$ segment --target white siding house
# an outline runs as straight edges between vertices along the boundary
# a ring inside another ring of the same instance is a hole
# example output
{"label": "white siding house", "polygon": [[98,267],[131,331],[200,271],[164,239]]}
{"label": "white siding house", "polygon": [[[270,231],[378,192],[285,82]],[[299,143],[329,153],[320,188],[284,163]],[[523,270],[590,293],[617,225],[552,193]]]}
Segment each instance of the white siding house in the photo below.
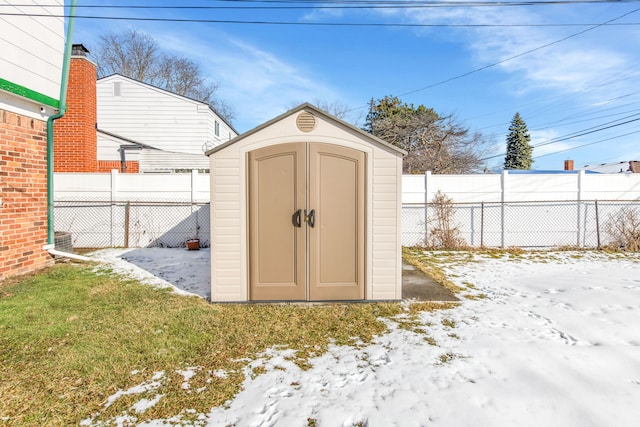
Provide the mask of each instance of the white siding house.
{"label": "white siding house", "polygon": [[[121,160],[114,135],[156,150],[140,156],[140,171],[155,171],[168,170],[167,158],[174,158],[180,167],[173,168],[182,169],[193,160],[195,169],[200,169],[206,162],[204,151],[221,144],[237,136],[236,131],[205,103],[190,99],[117,74],[97,80],[97,129],[106,131],[109,135],[98,131],[98,160]],[[164,157],[160,152],[168,153]]]}
{"label": "white siding house", "polygon": [[46,2],[47,6],[37,6],[40,2],[33,0],[11,2],[3,0],[2,12],[24,16],[0,16],[0,108],[37,119],[46,119],[58,105],[64,43],[64,18],[42,18],[34,15],[60,15],[64,2],[60,0]]}

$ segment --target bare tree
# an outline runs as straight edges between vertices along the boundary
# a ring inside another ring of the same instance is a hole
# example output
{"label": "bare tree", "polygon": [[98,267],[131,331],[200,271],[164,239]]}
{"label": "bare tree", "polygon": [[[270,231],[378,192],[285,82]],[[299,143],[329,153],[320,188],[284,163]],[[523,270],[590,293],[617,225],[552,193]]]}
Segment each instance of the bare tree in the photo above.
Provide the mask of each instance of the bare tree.
{"label": "bare tree", "polygon": [[203,74],[199,64],[187,58],[162,52],[154,38],[148,34],[134,30],[129,30],[122,33],[111,33],[100,37],[99,49],[95,55],[97,66],[98,76],[102,77],[117,73],[208,104],[222,117],[230,123],[235,116],[232,108],[216,96],[218,85],[208,80]]}
{"label": "bare tree", "polygon": [[481,165],[481,151],[485,141],[480,133],[470,133],[469,129],[460,124],[456,117],[452,115],[440,115],[434,110],[421,105],[417,107],[403,103],[397,97],[387,97],[375,103],[372,101],[365,129],[380,138],[409,152],[403,163],[403,173],[422,173],[426,171],[443,174],[467,173],[479,169]]}
{"label": "bare tree", "polygon": [[351,107],[338,101],[330,102],[320,99],[316,99],[311,103],[320,109],[325,111],[338,118],[344,120],[351,109]]}
{"label": "bare tree", "polygon": [[117,73],[121,74],[136,80],[147,82],[155,77],[157,70],[157,64],[159,57],[158,46],[155,40],[150,35],[132,30],[120,34],[112,33],[100,37],[100,44],[98,52],[94,55],[97,61],[97,67],[98,77],[102,77]]}
{"label": "bare tree", "polygon": [[[342,120],[346,120],[348,114],[353,110],[349,106],[338,101],[330,102],[317,98],[309,103],[320,109]],[[294,102],[290,104],[292,109],[303,103],[301,102]]]}

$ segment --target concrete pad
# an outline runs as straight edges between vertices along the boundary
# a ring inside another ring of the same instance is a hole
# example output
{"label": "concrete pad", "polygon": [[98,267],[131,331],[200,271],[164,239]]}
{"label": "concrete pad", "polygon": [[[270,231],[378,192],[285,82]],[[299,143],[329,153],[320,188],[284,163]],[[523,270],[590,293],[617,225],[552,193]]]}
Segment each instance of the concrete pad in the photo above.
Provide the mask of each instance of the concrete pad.
{"label": "concrete pad", "polygon": [[417,268],[403,260],[402,283],[402,299],[413,299],[421,301],[456,301],[460,300],[454,294]]}

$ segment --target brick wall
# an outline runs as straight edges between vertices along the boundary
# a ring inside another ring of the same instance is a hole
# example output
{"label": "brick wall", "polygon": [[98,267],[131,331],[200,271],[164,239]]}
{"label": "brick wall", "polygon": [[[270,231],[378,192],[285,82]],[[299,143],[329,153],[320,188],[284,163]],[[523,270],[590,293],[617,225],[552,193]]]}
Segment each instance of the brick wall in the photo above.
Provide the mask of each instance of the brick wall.
{"label": "brick wall", "polygon": [[47,194],[46,171],[46,122],[22,116],[0,109],[0,281],[10,276],[22,274],[45,267],[53,263],[51,256],[41,248],[47,243]]}
{"label": "brick wall", "polygon": [[[113,161],[99,160],[97,163],[97,167],[96,172],[111,172],[111,170],[115,169],[121,172],[121,162],[117,161]],[[136,161],[126,161],[126,173],[139,173],[139,163]]]}
{"label": "brick wall", "polygon": [[84,56],[71,57],[69,73],[69,82],[67,94],[67,110],[62,118],[56,121],[54,125],[54,172],[96,172],[97,162],[97,142],[96,123],[97,119],[96,94],[96,66]]}

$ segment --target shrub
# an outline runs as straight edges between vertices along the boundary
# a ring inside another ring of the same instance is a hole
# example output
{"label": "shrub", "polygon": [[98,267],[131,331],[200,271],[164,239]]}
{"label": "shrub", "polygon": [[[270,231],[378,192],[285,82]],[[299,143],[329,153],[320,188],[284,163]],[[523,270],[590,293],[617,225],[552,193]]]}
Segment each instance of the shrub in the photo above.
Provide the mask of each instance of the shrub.
{"label": "shrub", "polygon": [[460,231],[454,221],[455,209],[451,198],[438,191],[434,197],[430,207],[435,208],[435,214],[433,218],[429,220],[429,227],[426,239],[426,246],[430,248],[449,249],[459,249],[466,246],[464,239],[460,235]]}
{"label": "shrub", "polygon": [[610,246],[620,249],[637,252],[640,251],[640,208],[628,207],[623,207],[614,214],[611,215],[605,225],[605,231],[610,239]]}

